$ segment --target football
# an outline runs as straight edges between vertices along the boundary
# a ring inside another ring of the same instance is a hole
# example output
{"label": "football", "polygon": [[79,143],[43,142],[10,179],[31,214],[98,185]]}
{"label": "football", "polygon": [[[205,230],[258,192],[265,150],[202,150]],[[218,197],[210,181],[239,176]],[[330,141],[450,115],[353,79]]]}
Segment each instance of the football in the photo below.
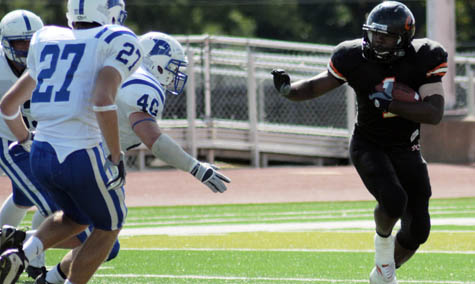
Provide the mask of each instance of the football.
{"label": "football", "polygon": [[[399,82],[394,82],[393,85],[392,96],[394,101],[412,102],[416,102],[421,101],[421,97],[420,96],[417,92],[407,85]],[[376,91],[384,91],[383,87],[382,83],[375,87]]]}

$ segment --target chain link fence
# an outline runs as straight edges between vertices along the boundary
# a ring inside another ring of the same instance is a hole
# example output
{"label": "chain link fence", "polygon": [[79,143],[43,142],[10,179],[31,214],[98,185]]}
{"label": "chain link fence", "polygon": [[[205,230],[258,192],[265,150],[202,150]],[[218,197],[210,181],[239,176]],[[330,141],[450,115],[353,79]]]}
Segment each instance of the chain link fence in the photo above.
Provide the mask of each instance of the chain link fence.
{"label": "chain link fence", "polygon": [[[292,102],[279,95],[273,86],[271,71],[274,68],[283,68],[290,73],[292,81],[311,77],[325,70],[333,47],[329,46],[276,41],[212,36],[197,36],[177,37],[187,51],[190,63],[187,72],[190,76],[186,93],[180,96],[168,96],[166,106],[159,125],[167,131],[182,129],[183,140],[179,141],[189,152],[196,154],[200,151],[206,151],[209,159],[214,159],[214,152],[221,150],[231,150],[246,153],[238,153],[242,157],[247,157],[255,166],[266,165],[271,153],[288,155],[328,158],[347,158],[347,147],[349,134],[354,123],[355,101],[353,91],[345,85],[318,99],[304,102]],[[191,137],[189,128],[191,124],[195,124],[196,138]],[[189,117],[191,107],[195,117]],[[334,149],[329,151],[330,143]]]}
{"label": "chain link fence", "polygon": [[[296,80],[311,77],[326,69],[332,47],[319,45],[297,44],[290,44],[279,46],[278,42],[240,39],[221,37],[177,37],[186,48],[193,50],[196,78],[195,86],[197,119],[220,119],[238,121],[249,121],[248,96],[249,76],[249,56],[254,58],[255,89],[258,108],[258,121],[265,123],[314,127],[318,126],[323,127],[346,129],[348,125],[346,109],[346,86],[342,87],[325,96],[318,100],[297,103],[289,101],[279,95],[274,88],[270,71],[277,67],[284,68],[291,74],[292,80]],[[174,97],[169,96],[163,118],[168,119],[186,118],[185,103],[184,96]],[[206,110],[206,94],[208,90],[210,97],[209,111]]]}
{"label": "chain link fence", "polygon": [[456,114],[463,115],[463,116],[468,115],[475,116],[475,107],[474,76],[475,60],[475,56],[455,56],[456,68],[455,81],[456,93],[454,109]]}

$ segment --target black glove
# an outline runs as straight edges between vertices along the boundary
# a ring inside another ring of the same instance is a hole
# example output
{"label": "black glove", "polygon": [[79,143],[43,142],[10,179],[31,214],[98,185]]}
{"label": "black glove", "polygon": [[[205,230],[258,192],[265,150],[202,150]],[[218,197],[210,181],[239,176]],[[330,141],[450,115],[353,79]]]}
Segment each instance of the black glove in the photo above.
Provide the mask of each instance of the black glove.
{"label": "black glove", "polygon": [[377,92],[369,95],[369,99],[373,102],[374,106],[383,112],[388,112],[389,106],[391,104],[392,100],[392,95],[385,92]]}
{"label": "black glove", "polygon": [[272,76],[273,74],[273,79],[274,85],[277,90],[281,95],[285,97],[289,95],[291,88],[290,81],[290,77],[288,73],[285,70],[281,69],[275,69],[271,71]]}
{"label": "black glove", "polygon": [[124,153],[121,152],[120,157],[120,161],[116,164],[111,161],[111,156],[109,155],[104,166],[106,173],[110,176],[108,181],[106,185],[108,190],[111,190],[122,187],[125,183],[125,178],[126,174],[124,162]]}

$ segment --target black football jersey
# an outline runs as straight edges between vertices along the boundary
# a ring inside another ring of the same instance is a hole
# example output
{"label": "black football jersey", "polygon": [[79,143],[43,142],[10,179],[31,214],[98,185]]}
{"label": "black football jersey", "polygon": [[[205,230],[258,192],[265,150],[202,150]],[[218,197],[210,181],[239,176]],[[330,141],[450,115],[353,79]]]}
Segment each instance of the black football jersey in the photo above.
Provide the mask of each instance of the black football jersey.
{"label": "black football jersey", "polygon": [[440,82],[447,70],[447,51],[437,42],[425,38],[413,40],[411,46],[407,51],[405,56],[391,63],[382,63],[366,60],[362,54],[362,39],[345,41],[336,46],[328,66],[328,71],[343,83],[347,82],[355,91],[357,98],[357,108],[358,112],[355,130],[369,139],[379,144],[389,146],[410,146],[418,143],[420,124],[390,113],[382,113],[369,99],[369,95],[375,92],[375,87],[380,84],[386,79],[393,78],[396,82],[400,82],[409,86],[417,92],[422,84]]}

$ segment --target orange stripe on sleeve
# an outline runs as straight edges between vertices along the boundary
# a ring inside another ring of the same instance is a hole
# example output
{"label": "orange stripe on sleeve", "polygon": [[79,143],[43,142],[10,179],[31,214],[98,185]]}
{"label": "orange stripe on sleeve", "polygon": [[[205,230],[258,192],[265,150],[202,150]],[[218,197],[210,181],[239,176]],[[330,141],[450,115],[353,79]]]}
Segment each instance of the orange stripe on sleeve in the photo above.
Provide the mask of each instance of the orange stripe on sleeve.
{"label": "orange stripe on sleeve", "polygon": [[338,71],[335,67],[332,61],[330,60],[329,64],[331,69],[336,77],[342,80],[346,81],[346,80],[345,76]]}
{"label": "orange stripe on sleeve", "polygon": [[[448,67],[448,63],[447,62],[443,62],[445,63],[442,63],[431,70],[430,70],[426,73],[428,77],[432,75],[438,75],[442,73],[445,74],[446,68]],[[438,72],[437,73],[438,69],[445,69],[444,72]]]}

